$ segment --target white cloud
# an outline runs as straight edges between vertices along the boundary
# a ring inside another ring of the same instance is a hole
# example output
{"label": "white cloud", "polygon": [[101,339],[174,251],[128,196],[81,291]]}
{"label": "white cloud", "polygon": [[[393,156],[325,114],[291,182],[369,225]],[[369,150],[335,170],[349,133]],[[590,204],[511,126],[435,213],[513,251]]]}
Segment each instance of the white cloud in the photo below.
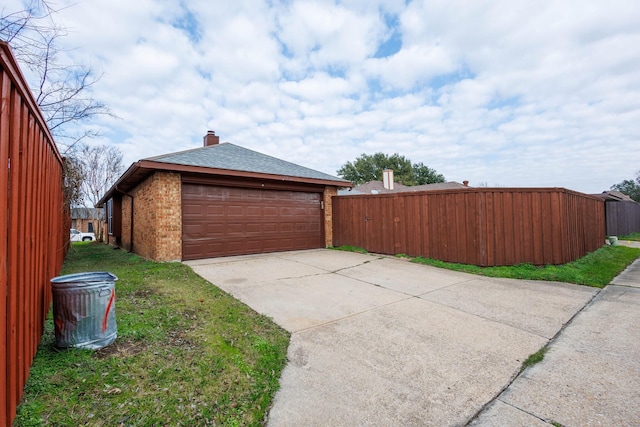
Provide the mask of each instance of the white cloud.
{"label": "white cloud", "polygon": [[[159,0],[124,1],[120,0],[63,1],[57,19],[70,30],[63,43],[73,61],[88,64],[104,75],[94,88],[94,96],[109,105],[118,118],[104,117],[85,125],[103,130],[102,142],[112,142],[124,149],[126,162],[200,145],[206,129],[214,129],[221,139],[330,173],[362,153],[396,152],[434,168],[450,179],[509,186],[561,186],[588,192],[599,192],[633,175],[640,167],[637,136],[640,132],[640,4],[632,0],[612,0],[608,2],[497,0],[424,0],[408,2],[401,0],[331,0],[274,2],[261,0],[168,2]],[[394,30],[400,37],[400,51],[383,58],[373,57]],[[398,29],[385,26],[396,17]],[[10,0],[7,7],[16,7],[17,1]]]}
{"label": "white cloud", "polygon": [[279,27],[277,37],[284,45],[286,50],[295,61],[304,60],[312,67],[337,66],[341,67],[358,63],[374,53],[378,43],[384,35],[384,29],[378,13],[368,13],[361,11],[350,10],[343,6],[327,2],[305,1],[291,2],[287,11],[278,17]]}

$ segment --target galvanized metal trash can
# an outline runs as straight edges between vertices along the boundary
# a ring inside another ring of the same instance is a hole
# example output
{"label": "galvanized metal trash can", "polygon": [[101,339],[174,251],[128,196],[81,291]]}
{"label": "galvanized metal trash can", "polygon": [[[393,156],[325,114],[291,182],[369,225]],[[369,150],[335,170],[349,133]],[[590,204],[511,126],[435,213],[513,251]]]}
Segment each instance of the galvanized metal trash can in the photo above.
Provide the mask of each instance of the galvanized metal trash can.
{"label": "galvanized metal trash can", "polygon": [[52,290],[54,325],[56,346],[64,348],[72,347],[95,350],[102,348],[110,344],[117,338],[117,328],[115,310],[115,282],[119,279],[114,275],[107,272],[87,272],[56,277],[51,280]]}

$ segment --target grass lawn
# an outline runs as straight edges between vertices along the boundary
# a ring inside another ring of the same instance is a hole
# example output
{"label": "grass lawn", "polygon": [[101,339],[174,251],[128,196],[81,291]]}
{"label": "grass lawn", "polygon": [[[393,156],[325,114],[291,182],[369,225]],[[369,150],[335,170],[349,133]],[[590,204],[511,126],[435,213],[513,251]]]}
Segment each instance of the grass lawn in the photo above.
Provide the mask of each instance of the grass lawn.
{"label": "grass lawn", "polygon": [[640,241],[640,232],[635,232],[628,235],[622,236],[618,236],[618,239],[621,240],[625,240]]}
{"label": "grass lawn", "polygon": [[[412,258],[403,253],[395,256],[402,258],[408,258],[414,262],[452,270],[492,277],[510,278],[532,280],[558,281],[602,288],[606,285],[636,259],[640,257],[640,249],[628,247],[622,246],[605,246],[573,262],[562,265],[535,266],[530,264],[521,264],[513,266],[487,267],[482,267],[474,265],[452,263],[421,257]],[[364,249],[352,246],[332,248],[334,249],[355,252],[368,253]]]}
{"label": "grass lawn", "polygon": [[522,264],[514,266],[486,267],[480,267],[473,265],[447,263],[440,261],[419,257],[412,261],[443,268],[487,276],[520,279],[558,281],[602,288],[608,284],[631,263],[640,256],[640,249],[622,246],[604,246],[599,249],[573,262],[561,265],[534,266],[530,264]]}
{"label": "grass lawn", "polygon": [[33,364],[14,426],[54,425],[59,426],[147,426],[178,425],[261,426],[279,384],[280,374],[285,365],[289,336],[287,332],[195,274],[189,267],[182,264],[153,262],[103,244],[93,243],[76,243],[69,251],[62,274],[89,271],[108,271],[118,276],[116,307],[118,338],[113,344],[98,351],[55,349],[52,316],[46,322],[44,335]]}

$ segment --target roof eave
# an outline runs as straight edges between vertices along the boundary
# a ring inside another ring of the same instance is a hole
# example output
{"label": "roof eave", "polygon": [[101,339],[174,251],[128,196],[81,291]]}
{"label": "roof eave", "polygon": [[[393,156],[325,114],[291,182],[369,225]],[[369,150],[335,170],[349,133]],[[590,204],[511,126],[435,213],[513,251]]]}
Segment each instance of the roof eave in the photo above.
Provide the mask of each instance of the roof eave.
{"label": "roof eave", "polygon": [[210,175],[229,176],[244,178],[263,179],[267,179],[272,181],[289,182],[294,182],[343,188],[353,187],[352,183],[345,180],[333,180],[290,176],[215,168],[177,164],[147,160],[140,160],[130,166],[127,170],[99,201],[96,207],[101,207],[117,192],[124,194],[135,186],[150,173],[155,170],[167,171],[181,173],[193,173]]}
{"label": "roof eave", "polygon": [[152,161],[148,160],[142,160],[138,162],[142,168],[177,172],[194,173],[228,176],[247,178],[268,179],[273,181],[296,182],[311,184],[340,187],[353,187],[352,183],[345,180],[333,180],[282,175],[226,169],[197,166]]}
{"label": "roof eave", "polygon": [[[113,197],[114,193],[118,192],[122,193],[126,193],[126,190],[122,190],[122,186],[127,184],[133,175],[134,176],[141,168],[141,160],[132,164],[125,172],[98,202],[95,207],[101,208],[107,201]],[[137,184],[136,180],[135,180],[130,183]]]}

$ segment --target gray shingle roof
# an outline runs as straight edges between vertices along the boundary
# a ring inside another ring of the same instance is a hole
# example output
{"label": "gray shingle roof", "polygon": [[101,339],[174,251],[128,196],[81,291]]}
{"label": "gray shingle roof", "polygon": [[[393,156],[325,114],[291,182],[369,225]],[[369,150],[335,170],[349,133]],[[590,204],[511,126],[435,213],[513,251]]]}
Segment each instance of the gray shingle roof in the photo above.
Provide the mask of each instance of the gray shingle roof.
{"label": "gray shingle roof", "polygon": [[294,177],[317,179],[349,183],[348,181],[286,161],[251,150],[229,143],[222,143],[214,145],[181,152],[174,153],[148,158],[143,160],[182,165],[202,167],[279,175]]}
{"label": "gray shingle roof", "polygon": [[97,219],[104,220],[104,209],[79,207],[80,208],[71,208],[71,219]]}

